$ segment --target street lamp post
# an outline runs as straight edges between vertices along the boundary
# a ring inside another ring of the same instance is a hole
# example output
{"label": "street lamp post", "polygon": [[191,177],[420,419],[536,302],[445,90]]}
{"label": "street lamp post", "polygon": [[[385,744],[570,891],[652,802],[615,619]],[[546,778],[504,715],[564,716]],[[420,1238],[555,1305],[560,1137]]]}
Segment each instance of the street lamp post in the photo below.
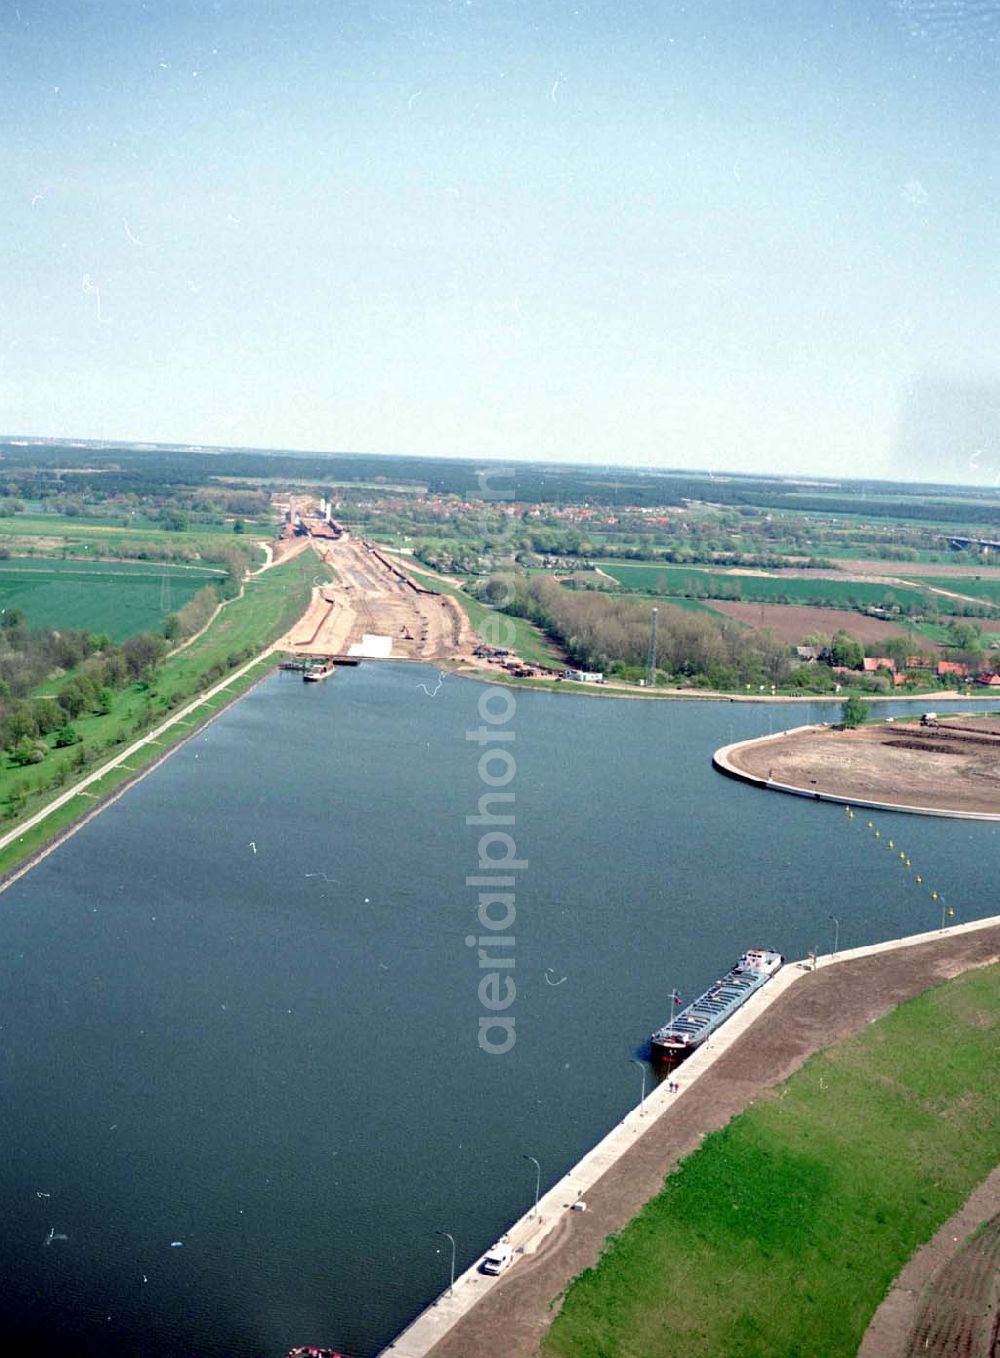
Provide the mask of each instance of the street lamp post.
{"label": "street lamp post", "polygon": [[637,1058],[631,1058],[631,1062],[639,1066],[642,1072],[642,1085],[640,1103],[640,1116],[644,1116],[644,1104],[646,1089],[646,1064]]}
{"label": "street lamp post", "polygon": [[840,922],[839,918],[830,914],[829,919],[835,924],[834,944],[833,955],[836,956],[839,950],[839,934]]}
{"label": "street lamp post", "polygon": [[451,1247],[451,1265],[450,1274],[449,1295],[453,1292],[455,1273],[455,1266],[456,1250],[454,1238],[448,1231],[438,1230],[434,1233],[445,1237],[450,1241]]}
{"label": "street lamp post", "polygon": [[537,1216],[540,1185],[540,1165],[538,1160],[533,1156],[525,1154],[521,1157],[532,1162],[536,1168],[536,1184],[534,1206],[532,1215]]}

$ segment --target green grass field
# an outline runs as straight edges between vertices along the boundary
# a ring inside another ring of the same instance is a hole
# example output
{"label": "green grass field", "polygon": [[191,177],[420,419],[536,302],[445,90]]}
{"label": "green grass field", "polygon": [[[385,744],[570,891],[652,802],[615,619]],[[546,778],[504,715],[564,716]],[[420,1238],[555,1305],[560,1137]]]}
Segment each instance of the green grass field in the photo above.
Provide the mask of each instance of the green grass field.
{"label": "green grass field", "polygon": [[992,603],[1000,603],[1000,579],[975,577],[974,572],[970,567],[970,577],[927,578],[927,584],[939,588],[963,594]]}
{"label": "green grass field", "polygon": [[[725,614],[712,607],[711,602],[682,596],[672,596],[666,599],[661,595],[646,593],[637,593],[633,596],[650,604],[658,604],[664,606],[678,608],[685,611],[709,614],[718,619],[725,618],[727,622],[734,623],[734,619],[729,619]],[[748,626],[750,624],[736,623],[737,626]]]}
{"label": "green grass field", "polygon": [[0,609],[16,607],[25,614],[30,625],[49,628],[83,628],[94,633],[106,633],[116,642],[146,630],[159,630],[165,617],[185,604],[200,587],[222,577],[219,571],[144,563],[26,559],[0,562]]}
{"label": "green grass field", "polygon": [[903,1265],[1000,1161],[1000,966],[967,973],[905,1004],[858,1035],[815,1056],[795,1075],[703,1143],[665,1182],[664,1189],[607,1247],[598,1266],[574,1280],[542,1349],[547,1358],[843,1358],[853,1358],[872,1314]]}
{"label": "green grass field", "polygon": [[74,558],[109,557],[153,563],[163,559],[175,564],[179,560],[205,564],[203,559],[235,545],[249,551],[258,565],[263,562],[263,554],[255,544],[259,540],[272,540],[275,524],[246,521],[245,533],[239,535],[217,525],[196,525],[187,530],[174,532],[140,521],[124,526],[113,522],[54,515],[20,515],[0,518],[0,546],[11,552],[19,564],[32,558],[24,554],[35,554],[37,559],[52,561],[55,553],[70,553]]}
{"label": "green grass field", "polygon": [[[216,524],[193,524],[179,532],[167,531],[154,520],[139,518],[125,522],[122,518],[108,517],[67,516],[56,514],[26,514],[0,516],[0,538],[39,537],[59,537],[84,542],[92,538],[112,539],[122,536],[166,536],[171,542],[182,542],[187,538],[202,539],[207,536],[233,537],[232,530]],[[264,534],[271,537],[274,526],[269,522],[265,525],[248,518],[244,535]]]}
{"label": "green grass field", "polygon": [[312,551],[306,551],[288,561],[246,581],[243,597],[229,602],[202,637],[186,649],[166,661],[154,687],[156,694],[167,700],[177,692],[189,692],[198,675],[248,647],[260,649],[281,637],[305,611],[309,604],[313,579],[332,579],[331,573]]}
{"label": "green grass field", "polygon": [[[915,586],[902,586],[820,578],[780,577],[761,575],[736,575],[692,567],[660,565],[605,565],[601,568],[627,588],[659,593],[665,596],[691,596],[704,598],[741,599],[746,601],[850,608],[888,605],[908,600],[921,605],[926,596],[925,591]],[[938,607],[945,608],[948,602],[939,598]],[[952,582],[951,589],[959,590],[960,586]]]}

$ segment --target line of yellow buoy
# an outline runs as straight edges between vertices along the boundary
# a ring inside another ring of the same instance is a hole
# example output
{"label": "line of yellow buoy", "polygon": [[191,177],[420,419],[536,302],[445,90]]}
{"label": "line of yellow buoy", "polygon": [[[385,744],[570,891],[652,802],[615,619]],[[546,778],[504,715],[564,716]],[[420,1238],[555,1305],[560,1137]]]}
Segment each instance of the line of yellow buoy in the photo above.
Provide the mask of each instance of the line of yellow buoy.
{"label": "line of yellow buoy", "polygon": [[[898,854],[897,861],[907,869],[912,870],[913,866],[910,858],[904,850],[898,849],[893,838],[883,837],[880,830],[875,827],[873,821],[867,820],[866,827],[872,834],[873,840],[883,842],[889,850]],[[955,917],[955,909],[947,904],[940,893],[936,890],[930,890],[930,900],[941,904],[941,927],[944,928],[947,920]],[[913,876],[914,883],[919,887],[925,886],[923,876],[914,871]],[[852,821],[855,817],[855,811],[848,805],[845,809],[847,818]]]}

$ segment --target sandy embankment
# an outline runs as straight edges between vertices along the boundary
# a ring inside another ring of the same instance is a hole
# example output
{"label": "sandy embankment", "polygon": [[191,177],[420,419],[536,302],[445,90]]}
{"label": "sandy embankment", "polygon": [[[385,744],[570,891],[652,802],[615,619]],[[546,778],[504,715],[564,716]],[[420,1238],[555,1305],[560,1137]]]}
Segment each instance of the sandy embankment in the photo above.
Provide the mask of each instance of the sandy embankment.
{"label": "sandy embankment", "polygon": [[727,747],[716,754],[715,763],[721,770],[776,790],[940,814],[1000,820],[1000,719],[956,714],[927,727],[911,721],[884,722],[854,730],[839,730],[826,725],[802,728]]}
{"label": "sandy embankment", "polygon": [[424,660],[440,663],[460,655],[470,633],[464,613],[450,597],[426,592],[398,574],[382,553],[371,549],[364,541],[346,533],[340,538],[312,541],[321,560],[330,568],[335,578],[327,581],[317,574],[310,608],[281,641],[281,648],[299,655],[329,656],[345,653],[367,633],[392,638],[392,659]]}

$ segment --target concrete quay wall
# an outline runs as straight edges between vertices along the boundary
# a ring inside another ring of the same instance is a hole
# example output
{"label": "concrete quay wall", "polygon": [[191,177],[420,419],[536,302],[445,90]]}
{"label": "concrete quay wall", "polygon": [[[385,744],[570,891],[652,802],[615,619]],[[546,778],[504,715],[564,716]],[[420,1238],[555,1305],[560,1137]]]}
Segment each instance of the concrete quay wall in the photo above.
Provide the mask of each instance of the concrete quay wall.
{"label": "concrete quay wall", "polygon": [[713,766],[725,775],[767,791],[773,791],[814,800],[867,809],[927,816],[980,821],[1000,821],[1000,814],[952,810],[855,797],[819,791],[762,777],[742,769],[733,763],[733,755],[739,751],[754,746],[762,746],[770,741],[789,736],[827,729],[823,724],[813,724],[788,729],[765,736],[732,743],[717,750],[712,757]]}
{"label": "concrete quay wall", "polygon": [[[677,1092],[673,1092],[666,1081],[649,1094],[642,1105],[633,1109],[538,1200],[537,1215],[533,1208],[514,1223],[504,1237],[514,1247],[516,1259],[533,1254],[570,1211],[624,1154],[675,1105],[746,1031],[766,1019],[768,1009],[807,972],[882,953],[908,948],[946,937],[998,927],[998,916],[827,955],[817,960],[789,963],[746,1002],[709,1040],[676,1069]],[[455,1279],[452,1291],[445,1291],[423,1311],[379,1354],[379,1358],[424,1358],[446,1334],[503,1280],[478,1273],[478,1262]]]}

